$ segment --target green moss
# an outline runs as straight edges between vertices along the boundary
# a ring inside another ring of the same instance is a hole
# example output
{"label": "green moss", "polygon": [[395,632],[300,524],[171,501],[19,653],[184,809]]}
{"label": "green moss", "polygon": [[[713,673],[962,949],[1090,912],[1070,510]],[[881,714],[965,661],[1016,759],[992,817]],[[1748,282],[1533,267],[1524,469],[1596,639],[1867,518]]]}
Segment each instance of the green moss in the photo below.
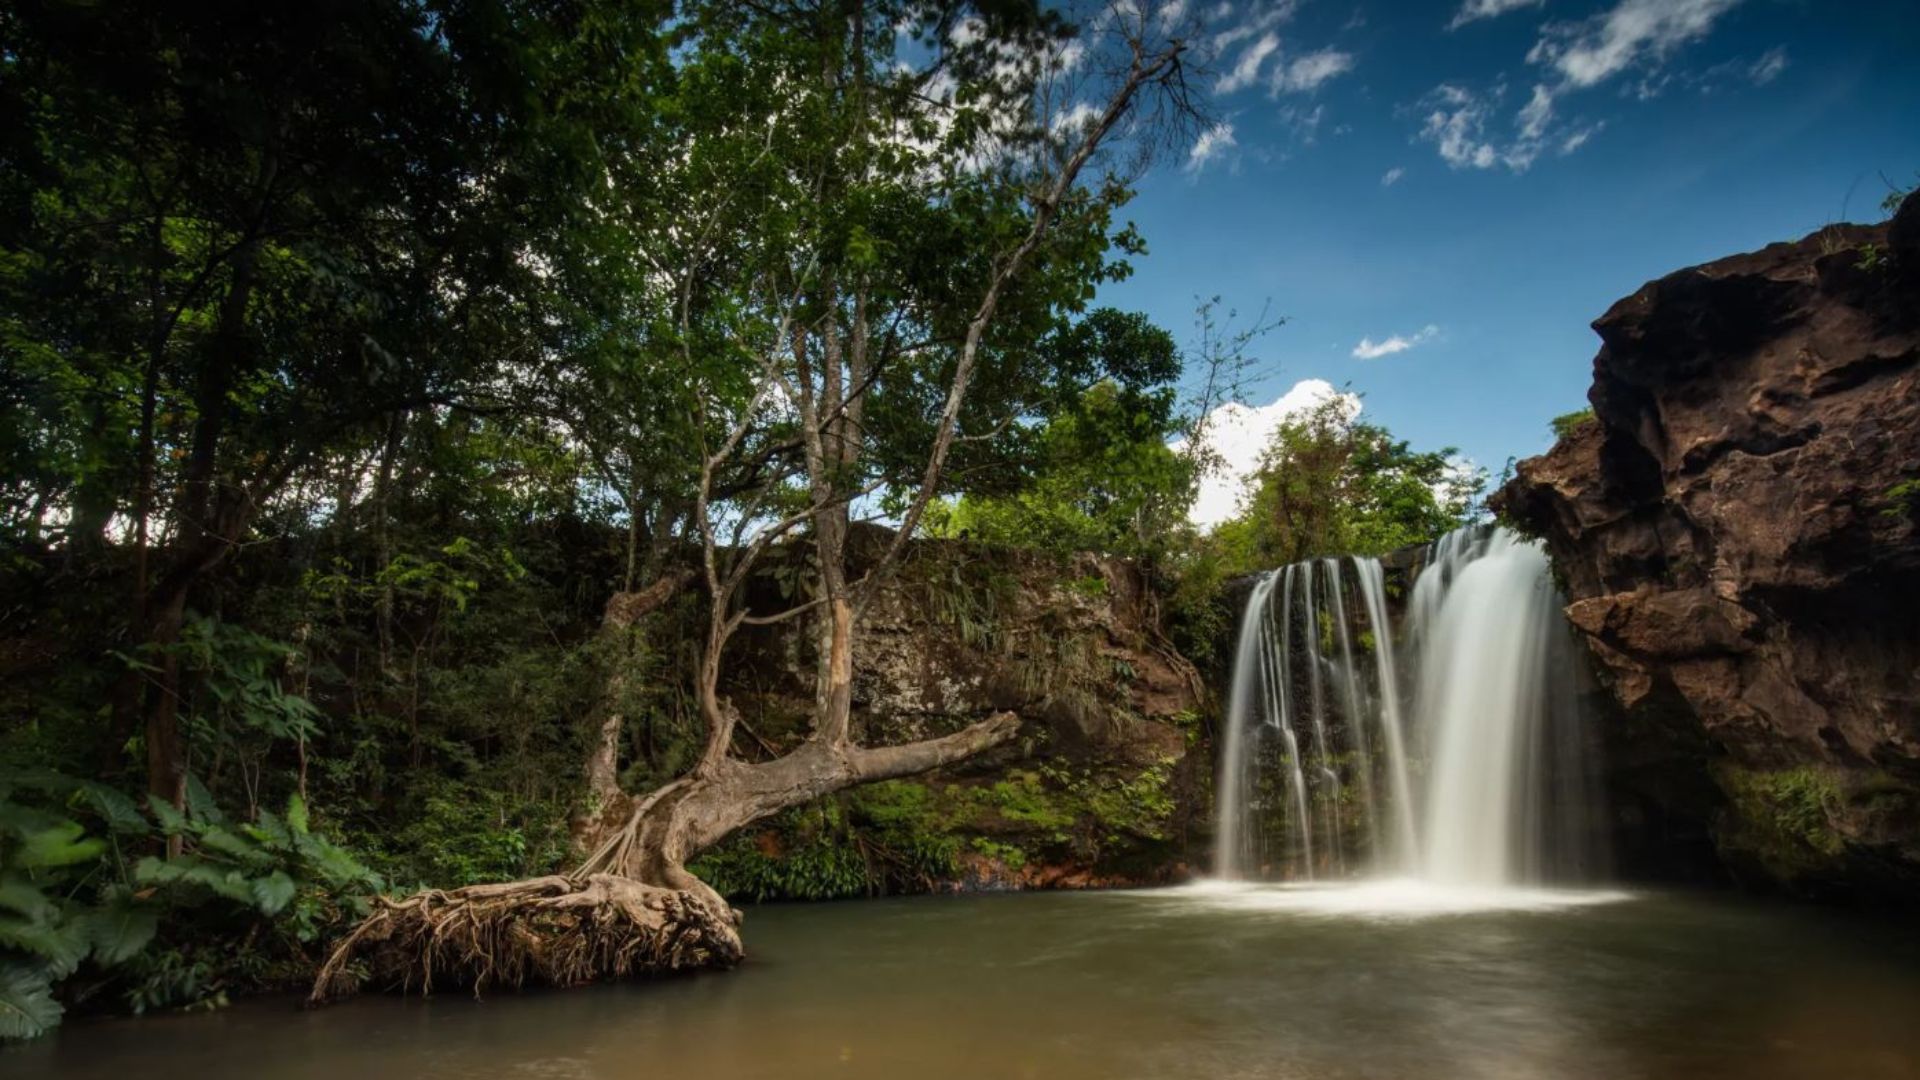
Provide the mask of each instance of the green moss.
{"label": "green moss", "polygon": [[970,845],[974,851],[1000,862],[1010,871],[1018,871],[1024,868],[1029,860],[1025,851],[1016,845],[993,841],[983,837],[975,837]]}
{"label": "green moss", "polygon": [[1130,837],[1156,841],[1167,839],[1167,828],[1176,807],[1170,784],[1174,759],[1168,758],[1159,762],[1131,778],[1089,783],[1088,805],[1106,843],[1113,845],[1124,843]]}
{"label": "green moss", "polygon": [[1110,588],[1105,577],[1096,574],[1084,577],[1071,578],[1066,581],[1066,586],[1069,590],[1082,595],[1094,598],[1106,597],[1110,593]]}
{"label": "green moss", "polygon": [[1833,823],[1844,802],[1840,788],[1830,773],[1811,767],[1761,772],[1725,764],[1716,770],[1716,779],[1729,800],[1720,838],[1724,846],[1755,859],[1769,872],[1787,881],[1824,869],[1845,852],[1845,840]]}
{"label": "green moss", "polygon": [[1067,838],[1067,831],[1076,823],[1081,807],[1071,793],[1050,788],[1035,771],[1014,770],[1007,779],[996,782],[988,788],[974,790],[984,796],[983,801],[1002,818],[1052,836],[1057,841],[1064,842]]}
{"label": "green moss", "polygon": [[928,890],[958,879],[964,851],[995,858],[1015,872],[1035,862],[1146,868],[1165,864],[1175,806],[1172,778],[1175,759],[1168,758],[1136,773],[1048,763],[1036,769],[1017,769],[990,784],[895,780],[865,786],[777,816],[753,834],[735,838],[701,858],[691,869],[725,895],[740,900],[818,899]]}

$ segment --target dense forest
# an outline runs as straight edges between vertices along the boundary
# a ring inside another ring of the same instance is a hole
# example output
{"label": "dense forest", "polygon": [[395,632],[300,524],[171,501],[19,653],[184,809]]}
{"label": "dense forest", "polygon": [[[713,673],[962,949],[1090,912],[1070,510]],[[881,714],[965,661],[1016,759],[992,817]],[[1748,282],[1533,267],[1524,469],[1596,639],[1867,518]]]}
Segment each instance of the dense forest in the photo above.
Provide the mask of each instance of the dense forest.
{"label": "dense forest", "polygon": [[[1234,522],[1203,533],[1188,522],[1214,411],[1257,374],[1277,319],[1244,320],[1202,301],[1191,328],[1166,328],[1098,299],[1150,246],[1124,216],[1132,183],[1207,116],[1190,85],[1209,60],[1175,21],[1122,8],[1074,24],[1028,3],[868,0],[616,3],[603,0],[341,0],[304,4],[20,1],[0,15],[0,1037],[36,1035],[68,1010],[135,1011],[216,1004],[232,994],[307,983],[337,938],[371,913],[433,920],[488,896],[496,920],[524,919],[558,889],[623,914],[629,938],[662,919],[729,921],[725,895],[859,895],[876,881],[830,862],[768,884],[698,858],[731,835],[842,789],[938,768],[1015,737],[1019,715],[960,716],[907,742],[869,745],[851,719],[851,657],[873,598],[932,542],[1061,562],[1077,551],[1132,559],[1149,583],[1169,649],[1208,669],[1225,632],[1224,583],[1249,570],[1328,553],[1381,552],[1430,539],[1476,514],[1481,476],[1395,439],[1340,397],[1282,424]],[[804,638],[815,682],[813,714],[793,732],[750,732],[732,702],[741,632],[775,624]],[[581,976],[649,967],[631,958],[582,960]],[[345,952],[337,975],[355,982],[380,962]],[[877,811],[843,828],[886,828]]]}

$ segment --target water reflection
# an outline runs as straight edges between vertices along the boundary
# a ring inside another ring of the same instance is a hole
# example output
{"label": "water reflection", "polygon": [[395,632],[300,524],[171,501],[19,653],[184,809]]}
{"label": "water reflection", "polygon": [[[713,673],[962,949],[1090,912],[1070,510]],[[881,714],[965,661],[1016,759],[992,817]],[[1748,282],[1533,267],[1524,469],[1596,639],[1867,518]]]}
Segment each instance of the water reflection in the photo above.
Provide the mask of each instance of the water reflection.
{"label": "water reflection", "polygon": [[1181,1077],[1424,1080],[1444,1078],[1906,1078],[1920,1075],[1920,959],[1910,935],[1818,913],[1657,896],[1528,897],[1492,911],[1376,885],[1347,891],[1195,889],[1140,893],[928,899],[759,909],[748,917],[752,960],[737,973],[581,991],[425,1002],[375,998],[312,1013],[265,1001],[207,1015],[74,1025],[56,1040],[0,1053],[0,1073],[10,1077],[386,1077],[826,1077],[940,1080],[950,1077],[1142,1078]]}

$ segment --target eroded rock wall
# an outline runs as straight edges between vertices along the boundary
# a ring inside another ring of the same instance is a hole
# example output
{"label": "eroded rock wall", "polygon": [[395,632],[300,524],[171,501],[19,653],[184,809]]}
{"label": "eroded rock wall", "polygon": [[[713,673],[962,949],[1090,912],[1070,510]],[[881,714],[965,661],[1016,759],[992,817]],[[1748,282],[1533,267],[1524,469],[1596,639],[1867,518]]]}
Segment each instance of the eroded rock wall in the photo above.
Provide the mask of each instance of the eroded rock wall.
{"label": "eroded rock wall", "polygon": [[[722,886],[780,896],[875,891],[1105,886],[1178,880],[1205,844],[1204,811],[1211,787],[1203,679],[1161,635],[1159,612],[1142,569],[1127,560],[1093,555],[1054,556],[956,541],[918,541],[861,618],[855,639],[854,724],[864,742],[878,745],[940,734],[1002,709],[1019,713],[1024,725],[1016,742],[930,776],[859,788],[769,823],[709,860]],[[731,693],[755,739],[772,752],[804,736],[812,717],[816,650],[803,620],[744,633],[729,668]],[[805,560],[777,561],[753,584],[755,610],[778,611],[805,587]],[[866,548],[885,540],[877,533],[859,538],[852,556],[857,577]]]}
{"label": "eroded rock wall", "polygon": [[1636,841],[1651,853],[1709,843],[1732,877],[1815,893],[1880,898],[1920,896],[1920,199],[1911,198],[1888,225],[1829,227],[1806,238],[1674,273],[1622,300],[1593,325],[1602,340],[1589,397],[1595,415],[1543,456],[1525,461],[1494,503],[1509,520],[1545,538],[1571,601],[1566,614],[1586,640],[1623,714],[1612,733],[1620,801]]}

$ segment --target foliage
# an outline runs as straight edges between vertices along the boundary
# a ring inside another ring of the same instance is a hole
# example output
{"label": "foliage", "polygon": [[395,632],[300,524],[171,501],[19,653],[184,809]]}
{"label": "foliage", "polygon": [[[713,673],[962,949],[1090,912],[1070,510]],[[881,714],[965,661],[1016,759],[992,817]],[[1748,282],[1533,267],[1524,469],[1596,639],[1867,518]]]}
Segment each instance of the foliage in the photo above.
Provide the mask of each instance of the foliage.
{"label": "foliage", "polygon": [[[382,883],[343,850],[311,831],[306,804],[294,795],[282,816],[263,810],[249,823],[229,820],[197,782],[186,814],[157,799],[151,803],[152,821],[130,800],[107,786],[48,773],[17,773],[0,780],[0,1038],[29,1038],[59,1023],[65,997],[83,1002],[110,991],[136,1011],[216,998],[230,985],[252,983],[274,956],[313,942],[364,909],[364,898]],[[220,959],[198,944],[205,931],[255,923],[249,954]],[[170,838],[181,847],[178,856],[131,859],[133,851]]]}
{"label": "foliage", "polygon": [[1844,854],[1845,842],[1834,823],[1844,807],[1843,795],[1831,775],[1813,767],[1773,771],[1750,770],[1727,764],[1715,770],[1715,776],[1728,797],[1727,818],[1719,829],[1723,843],[1760,861],[1769,872],[1785,880],[1816,872]]}
{"label": "foliage", "polygon": [[[1005,50],[1048,56],[1074,33],[1059,12],[1027,4],[858,2],[831,19],[809,4],[354,0],[323,6],[27,1],[0,18],[0,455],[0,768],[97,778],[6,788],[6,873],[25,882],[0,984],[15,1030],[43,1027],[53,1006],[162,1008],[276,983],[376,880],[440,888],[546,871],[560,863],[600,722],[615,715],[621,783],[637,789],[685,772],[707,734],[696,697],[703,596],[681,597],[632,629],[602,630],[609,593],[638,590],[689,565],[699,515],[744,529],[788,516],[824,490],[859,506],[894,506],[919,484],[988,281],[1003,287],[982,330],[951,456],[935,484],[948,529],[1051,550],[1094,548],[1178,562],[1195,466],[1168,449],[1182,357],[1146,318],[1092,305],[1146,248],[1122,218],[1132,164],[1104,154],[1042,202],[1070,144],[1032,105],[1043,68],[1010,70]],[[919,817],[862,796],[782,820],[778,871],[736,846],[716,854],[749,892],[820,897],[950,878],[966,845],[948,822],[967,816],[1076,837],[1093,829],[1019,784],[988,807],[941,795]],[[809,473],[797,395],[759,395],[768,369],[824,389],[827,351],[865,335],[866,379],[839,365],[853,452]],[[1005,583],[959,567],[941,615],[975,643],[996,648]],[[778,562],[781,600],[802,604],[826,587],[825,562],[796,556]],[[79,955],[80,929],[115,911],[124,934]],[[737,424],[735,454],[703,469]]]}
{"label": "foliage", "polygon": [[[998,545],[1037,548],[1053,552],[1092,551],[1137,555],[1160,553],[1182,529],[1195,489],[1196,463],[1167,445],[1180,428],[1170,383],[1181,370],[1172,336],[1136,315],[1101,308],[1056,330],[1042,345],[1064,385],[1051,394],[1025,434],[1025,469],[1001,474],[1019,478],[942,505],[925,520],[930,536],[969,537]],[[1075,393],[1073,386],[1084,378],[1093,380]]]}
{"label": "foliage", "polygon": [[1284,565],[1305,559],[1344,554],[1376,555],[1432,539],[1469,521],[1477,512],[1477,500],[1487,481],[1483,470],[1455,462],[1452,449],[1417,453],[1378,425],[1359,420],[1353,399],[1337,395],[1282,423],[1249,484],[1243,515],[1221,527],[1217,538],[1243,570]]}
{"label": "foliage", "polygon": [[1882,515],[1893,517],[1920,514],[1920,479],[1908,479],[1895,484],[1884,493],[1882,500],[1885,504],[1881,510]]}
{"label": "foliage", "polygon": [[1564,439],[1581,426],[1596,419],[1593,408],[1587,408],[1557,416],[1550,421],[1550,427],[1556,439]]}
{"label": "foliage", "polygon": [[556,870],[568,854],[564,824],[567,806],[559,801],[522,802],[497,786],[433,776],[414,786],[400,819],[404,824],[388,833],[357,836],[369,862],[382,868],[383,874],[397,883],[445,888],[535,876]]}
{"label": "foliage", "polygon": [[1887,183],[1888,190],[1880,204],[1881,210],[1889,215],[1896,213],[1905,201],[1920,189],[1920,176],[1915,181],[1904,185],[1889,181]]}
{"label": "foliage", "polygon": [[701,858],[692,869],[726,897],[748,901],[826,899],[950,888],[962,878],[962,854],[981,855],[1016,873],[1032,863],[1056,860],[1094,865],[1127,863],[1144,851],[1158,852],[1172,837],[1171,759],[1138,771],[1051,763],[1010,770],[1001,778],[962,783],[896,780],[873,784],[782,814],[760,830],[739,835]]}

